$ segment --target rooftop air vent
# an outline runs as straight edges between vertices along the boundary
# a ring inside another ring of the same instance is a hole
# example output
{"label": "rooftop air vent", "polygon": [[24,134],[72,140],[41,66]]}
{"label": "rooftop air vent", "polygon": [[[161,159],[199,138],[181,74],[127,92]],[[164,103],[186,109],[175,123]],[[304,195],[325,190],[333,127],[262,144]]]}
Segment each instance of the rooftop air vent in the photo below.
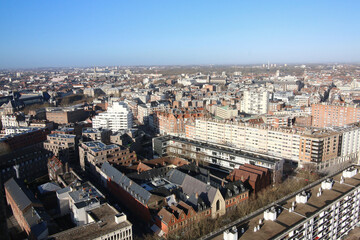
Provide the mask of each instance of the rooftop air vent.
{"label": "rooftop air vent", "polygon": [[308,194],[304,191],[296,195],[296,203],[301,203],[305,204],[308,200],[309,198],[309,194]]}
{"label": "rooftop air vent", "polygon": [[277,216],[277,213],[275,207],[270,208],[272,209],[267,209],[264,213],[264,220],[269,220],[273,221],[276,220]]}
{"label": "rooftop air vent", "polygon": [[334,183],[334,180],[329,178],[327,179],[321,183],[321,188],[325,190],[325,189],[327,190],[331,190]]}
{"label": "rooftop air vent", "polygon": [[354,177],[357,173],[358,172],[357,168],[353,167],[351,167],[343,171],[342,177],[343,176],[345,178],[350,178]]}

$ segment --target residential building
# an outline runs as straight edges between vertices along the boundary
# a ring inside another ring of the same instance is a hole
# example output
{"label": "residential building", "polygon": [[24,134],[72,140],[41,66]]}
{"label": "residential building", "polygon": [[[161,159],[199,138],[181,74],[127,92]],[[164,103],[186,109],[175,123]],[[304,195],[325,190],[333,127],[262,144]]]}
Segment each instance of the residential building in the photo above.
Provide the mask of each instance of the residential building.
{"label": "residential building", "polygon": [[132,128],[133,124],[133,116],[127,104],[123,102],[113,102],[112,106],[107,108],[109,109],[105,112],[101,113],[93,118],[93,128],[103,128],[108,129],[114,132],[121,130],[129,129]]}
{"label": "residential building", "polygon": [[67,162],[75,162],[78,158],[78,153],[77,149],[78,149],[76,136],[75,135],[67,134],[63,134],[53,133],[55,134],[51,134],[47,135],[47,139],[44,143],[44,149],[45,149],[51,152],[56,156],[62,161]]}
{"label": "residential building", "polygon": [[183,138],[172,136],[161,136],[153,139],[153,152],[159,156],[176,156],[191,160],[196,162],[201,161],[230,170],[236,169],[245,164],[251,164],[269,169],[272,175],[272,181],[277,182],[281,180],[283,172],[284,159],[257,152],[243,150],[218,144],[213,144],[201,141],[190,140]]}
{"label": "residential building", "polygon": [[155,131],[163,135],[166,134],[178,136],[185,136],[185,127],[186,123],[190,123],[194,121],[194,120],[203,116],[203,108],[191,109],[183,108],[185,109],[168,109],[155,111],[153,115],[153,119]]}
{"label": "residential building", "polygon": [[132,224],[127,220],[127,216],[123,213],[119,213],[115,208],[106,203],[105,203],[97,207],[86,212],[86,218],[90,221],[87,225],[75,227],[50,236],[48,237],[55,240],[60,240],[64,239],[71,240],[83,239],[106,240],[133,240],[132,231]]}
{"label": "residential building", "polygon": [[247,90],[243,92],[243,99],[241,103],[241,111],[250,114],[265,114],[268,112],[269,98],[269,93],[265,90],[260,88],[260,89],[251,90]]}
{"label": "residential building", "polygon": [[93,209],[99,207],[104,200],[103,194],[89,182],[87,182],[77,185],[69,186],[65,188],[56,191],[59,209],[61,216],[65,215],[69,213],[73,222],[77,226],[82,226],[88,224],[94,220],[87,214],[88,211]]}
{"label": "residential building", "polygon": [[215,116],[220,118],[223,119],[230,119],[235,117],[238,116],[238,110],[231,107],[232,106],[226,105],[228,106],[217,106],[215,112]]}
{"label": "residential building", "polygon": [[225,145],[236,148],[270,155],[297,162],[301,165],[309,163],[313,163],[320,164],[322,169],[322,162],[326,165],[333,165],[339,162],[345,161],[347,159],[357,159],[358,150],[354,153],[355,147],[350,151],[341,151],[342,141],[342,133],[349,134],[349,137],[359,136],[355,133],[360,126],[355,125],[351,125],[341,128],[325,129],[321,129],[298,127],[273,127],[266,125],[253,125],[236,121],[222,121],[206,119],[197,119],[193,125],[186,128],[186,137],[190,139],[212,143]]}
{"label": "residential building", "polygon": [[106,144],[109,144],[110,142],[111,130],[107,129],[86,128],[85,128],[83,128],[82,131],[82,137],[83,141],[100,141]]}
{"label": "residential building", "polygon": [[311,108],[312,122],[312,126],[321,128],[326,127],[343,126],[360,121],[360,108],[356,105],[348,105],[342,104],[332,105],[324,103],[320,103],[318,104],[312,104]]}
{"label": "residential building", "polygon": [[21,133],[8,135],[2,138],[0,138],[0,144],[1,146],[0,151],[0,155],[8,152],[12,151],[32,145],[41,144],[44,140],[45,142],[47,135],[51,132],[47,129],[31,129],[29,130]]}
{"label": "residential building", "polygon": [[137,160],[136,153],[131,151],[127,148],[115,144],[107,145],[98,141],[94,141],[90,142],[82,142],[79,148],[80,164],[83,170],[84,170],[90,166],[90,170],[94,170],[93,167],[98,164],[101,164],[107,161],[113,164],[118,165],[123,165],[128,166],[133,163]]}
{"label": "residential building", "polygon": [[206,236],[206,239],[211,239],[219,237],[223,234],[228,236],[228,229],[232,229],[235,234],[234,239],[242,239],[246,240],[255,239],[273,239],[277,240],[294,239],[344,239],[348,233],[358,225],[360,221],[359,201],[360,193],[360,179],[359,166],[352,166],[317,181],[300,190],[270,204],[262,209],[248,215],[239,222],[229,224],[223,227],[227,230],[220,229]]}
{"label": "residential building", "polygon": [[52,153],[38,146],[31,146],[29,147],[19,149],[21,150],[11,152],[0,156],[0,172],[1,170],[0,176],[2,181],[4,182],[13,177],[16,178],[25,180],[32,181],[37,178],[43,176],[47,174],[47,160],[51,157]]}
{"label": "residential building", "polygon": [[42,204],[35,197],[29,189],[25,187],[18,181],[12,178],[6,182],[5,182],[4,186],[7,203],[11,207],[13,214],[21,229],[26,232],[29,239],[34,240],[38,240],[47,239],[48,235],[48,226],[47,222],[50,217],[46,213]]}
{"label": "residential building", "polygon": [[251,188],[252,189],[254,193],[258,192],[271,184],[271,175],[269,169],[249,164],[245,164],[236,169],[235,169],[226,177],[231,181],[241,181]]}

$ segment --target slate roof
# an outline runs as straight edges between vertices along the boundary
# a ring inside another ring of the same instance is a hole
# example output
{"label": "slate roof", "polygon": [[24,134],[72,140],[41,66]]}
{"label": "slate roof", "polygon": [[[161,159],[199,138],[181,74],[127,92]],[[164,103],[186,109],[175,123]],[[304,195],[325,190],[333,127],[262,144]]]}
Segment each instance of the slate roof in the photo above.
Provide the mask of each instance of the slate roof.
{"label": "slate roof", "polygon": [[29,191],[29,190],[25,188],[21,188],[21,184],[17,184],[19,183],[13,178],[11,178],[5,183],[5,187],[21,211],[22,211],[32,204],[32,201],[37,202],[38,202],[32,195]]}
{"label": "slate roof", "polygon": [[218,190],[218,189],[199,180],[180,171],[176,169],[173,169],[168,172],[167,177],[169,181],[178,185],[180,185],[184,193],[190,196],[196,193],[207,203],[205,204],[211,205],[214,200],[216,194]]}
{"label": "slate roof", "polygon": [[151,193],[146,190],[136,183],[131,180],[126,176],[107,162],[104,162],[101,169],[103,173],[105,173],[110,179],[121,187],[139,201],[144,204],[147,204],[152,195],[151,194]]}

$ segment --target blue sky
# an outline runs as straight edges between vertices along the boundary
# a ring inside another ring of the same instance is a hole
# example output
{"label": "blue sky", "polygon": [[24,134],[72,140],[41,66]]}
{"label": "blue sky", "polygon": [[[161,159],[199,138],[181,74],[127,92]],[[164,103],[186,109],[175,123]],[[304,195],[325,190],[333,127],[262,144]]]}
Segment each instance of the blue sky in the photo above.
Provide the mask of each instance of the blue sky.
{"label": "blue sky", "polygon": [[130,65],[246,64],[270,62],[279,63],[355,62],[360,62],[360,1],[303,0],[271,1],[241,0],[235,1],[213,1],[209,0],[177,1],[173,0],[161,1],[152,0],[142,1],[116,1],[48,0],[44,1],[36,0],[0,0],[0,68],[35,67]]}

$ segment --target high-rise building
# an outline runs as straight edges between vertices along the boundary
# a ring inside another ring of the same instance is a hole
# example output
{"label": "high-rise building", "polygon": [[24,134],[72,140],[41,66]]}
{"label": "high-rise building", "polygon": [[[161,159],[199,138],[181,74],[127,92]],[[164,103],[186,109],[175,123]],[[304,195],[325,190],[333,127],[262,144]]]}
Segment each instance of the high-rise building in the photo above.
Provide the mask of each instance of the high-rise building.
{"label": "high-rise building", "polygon": [[312,104],[312,126],[317,127],[325,127],[342,126],[360,121],[360,107],[353,105],[332,105],[321,103],[323,104]]}
{"label": "high-rise building", "polygon": [[356,158],[359,151],[360,133],[360,127],[357,123],[344,127],[320,130],[311,128],[305,128],[271,127],[267,125],[254,125],[233,121],[226,121],[212,120],[203,118],[195,120],[194,123],[186,126],[186,138],[201,141],[225,145],[255,152],[268,154],[274,156],[294,161],[298,161],[300,164],[312,162],[317,164],[328,163],[330,161],[335,164],[335,160],[340,162],[350,160],[350,158]]}
{"label": "high-rise building", "polygon": [[266,114],[268,111],[269,97],[269,93],[263,89],[259,89],[255,90],[248,90],[244,91],[243,99],[242,101],[241,108],[242,112],[244,112],[250,114]]}
{"label": "high-rise building", "polygon": [[112,106],[108,108],[107,112],[105,112],[101,113],[93,118],[93,128],[104,128],[109,129],[114,132],[121,130],[129,129],[132,128],[133,122],[133,116],[127,104],[123,102],[114,102]]}
{"label": "high-rise building", "polygon": [[[359,224],[359,214],[360,184],[359,177],[360,175],[358,166],[353,166],[343,171],[335,173],[320,180],[265,207],[263,211],[259,211],[255,214],[250,214],[239,221],[231,223],[219,230],[207,235],[207,239],[214,239],[215,237],[223,234],[224,239],[274,239],[278,240],[293,239],[345,239],[349,232]],[[228,234],[230,228],[234,234]]]}

